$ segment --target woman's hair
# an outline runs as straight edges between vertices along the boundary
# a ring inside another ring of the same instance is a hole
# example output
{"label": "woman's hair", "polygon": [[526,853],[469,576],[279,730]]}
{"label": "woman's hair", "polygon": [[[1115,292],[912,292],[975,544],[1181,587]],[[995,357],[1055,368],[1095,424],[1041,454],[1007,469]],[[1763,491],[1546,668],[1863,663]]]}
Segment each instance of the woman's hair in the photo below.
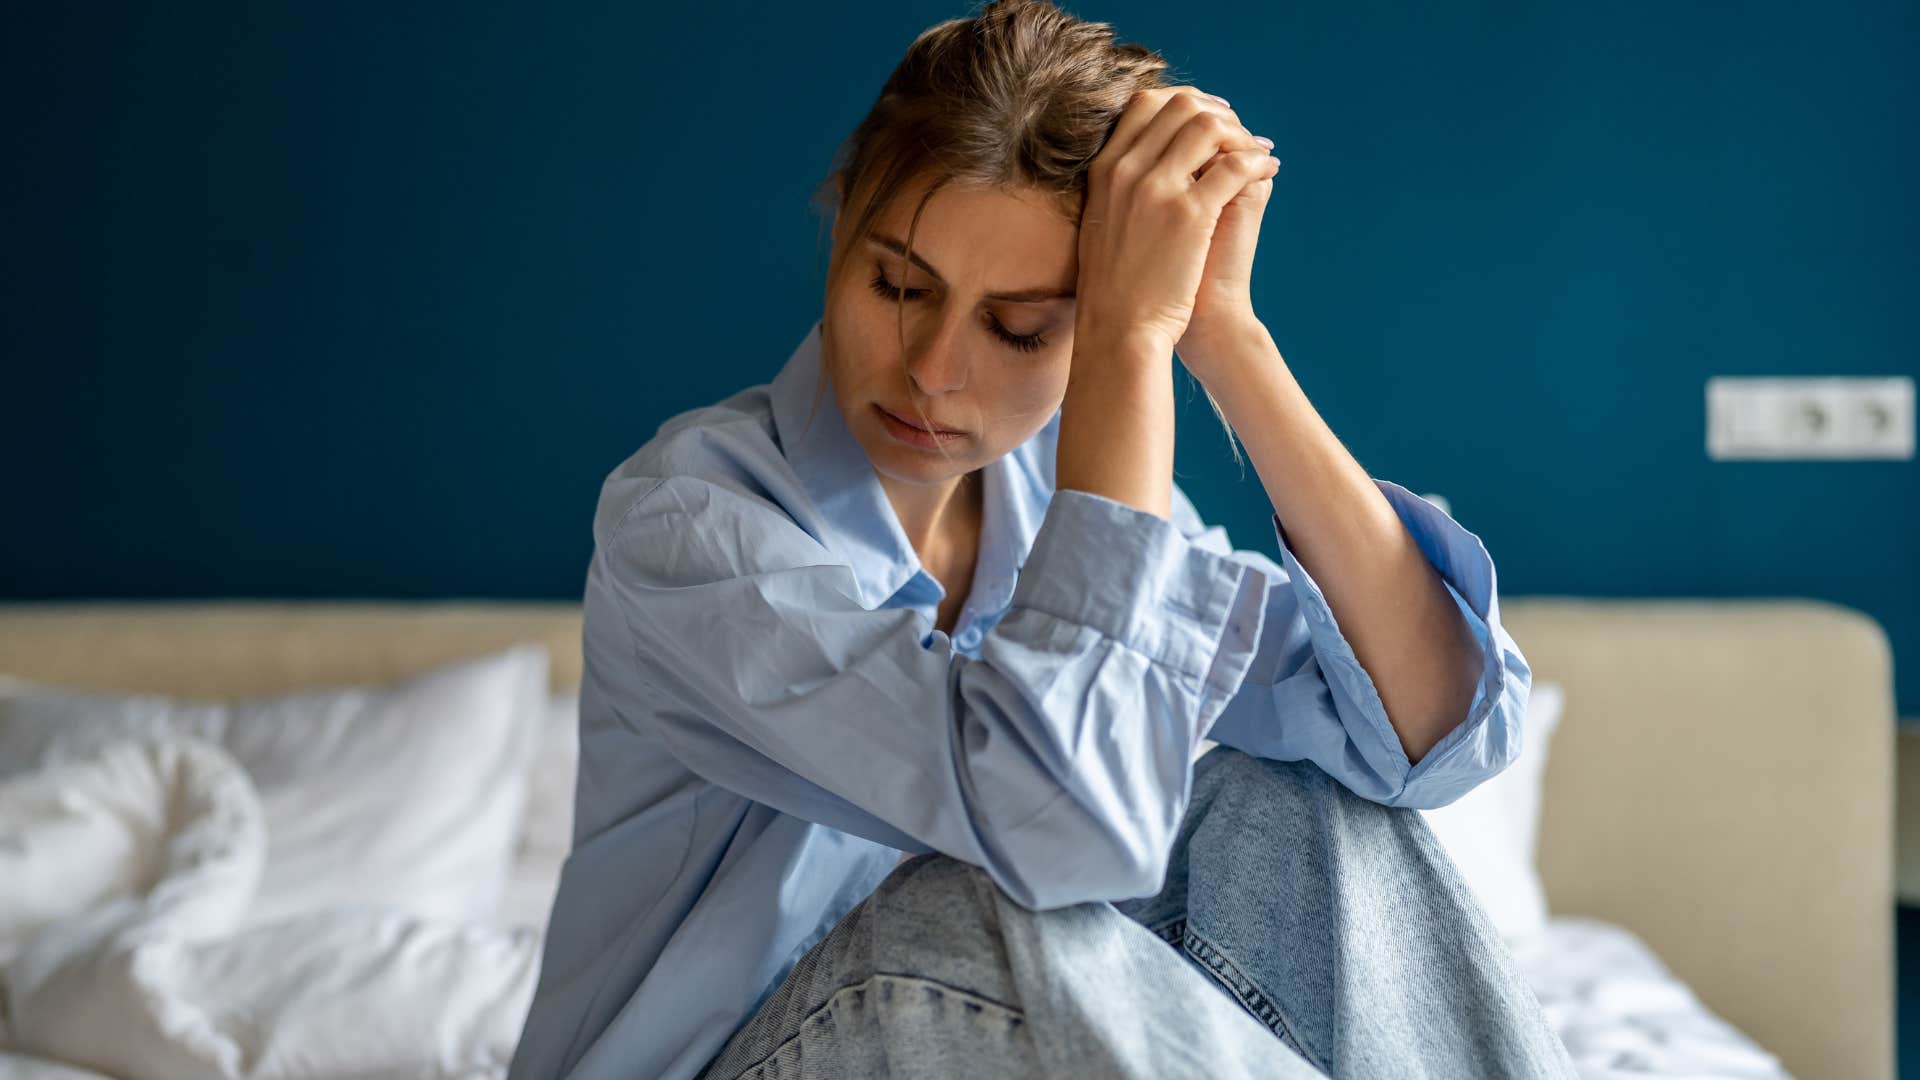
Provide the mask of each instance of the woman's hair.
{"label": "woman's hair", "polygon": [[[914,209],[905,243],[910,251],[919,219],[930,196],[947,185],[991,190],[1032,189],[1053,197],[1063,217],[1077,224],[1085,205],[1089,163],[1098,155],[1136,90],[1170,85],[1162,75],[1170,65],[1161,55],[1138,44],[1115,43],[1111,24],[1077,19],[1046,0],[992,0],[971,17],[944,21],[920,33],[884,84],[870,111],[838,149],[832,169],[814,194],[820,208],[850,215],[851,228],[829,262],[829,280],[837,279],[843,264],[873,231],[886,207],[920,175],[931,179]],[[1239,462],[1232,429],[1210,391],[1206,394]],[[896,306],[903,358],[906,351],[903,294]]]}

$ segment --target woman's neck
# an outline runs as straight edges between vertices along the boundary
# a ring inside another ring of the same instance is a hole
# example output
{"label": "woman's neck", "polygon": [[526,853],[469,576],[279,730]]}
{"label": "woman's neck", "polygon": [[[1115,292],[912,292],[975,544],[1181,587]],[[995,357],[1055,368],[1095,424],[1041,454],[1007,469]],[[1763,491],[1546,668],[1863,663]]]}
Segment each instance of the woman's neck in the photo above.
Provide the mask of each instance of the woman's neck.
{"label": "woman's neck", "polygon": [[983,488],[981,471],[973,470],[941,485],[907,485],[881,475],[880,482],[908,539],[925,566],[949,563],[955,554],[976,550],[983,511]]}

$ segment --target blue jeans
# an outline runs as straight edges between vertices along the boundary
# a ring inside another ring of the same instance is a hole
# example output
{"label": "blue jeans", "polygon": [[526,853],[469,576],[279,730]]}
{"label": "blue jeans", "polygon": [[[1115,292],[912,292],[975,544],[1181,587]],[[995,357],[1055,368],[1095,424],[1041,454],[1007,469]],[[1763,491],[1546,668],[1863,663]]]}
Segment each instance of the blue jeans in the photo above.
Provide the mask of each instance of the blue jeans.
{"label": "blue jeans", "polygon": [[1192,796],[1159,894],[1034,912],[1014,904],[981,869],[936,852],[904,862],[814,946],[705,1069],[700,1080],[903,1077],[1430,1077],[1575,1077],[1575,1068],[1498,934],[1418,812],[1365,801],[1310,763],[1272,761],[1219,745],[1196,761]]}

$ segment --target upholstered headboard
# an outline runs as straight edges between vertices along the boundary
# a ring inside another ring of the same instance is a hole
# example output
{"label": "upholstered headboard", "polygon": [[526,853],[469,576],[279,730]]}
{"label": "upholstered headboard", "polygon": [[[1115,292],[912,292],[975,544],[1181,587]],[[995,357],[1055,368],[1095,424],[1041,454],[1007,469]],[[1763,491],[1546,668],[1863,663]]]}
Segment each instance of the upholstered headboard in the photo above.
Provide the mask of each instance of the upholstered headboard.
{"label": "upholstered headboard", "polygon": [[1607,600],[1535,596],[1504,601],[1502,617],[1536,674],[1566,687],[1565,712],[1551,745],[1545,779],[1538,859],[1551,911],[1604,918],[1635,930],[1707,1005],[1778,1055],[1795,1076],[1888,1080],[1894,1073],[1894,702],[1890,645],[1878,624],[1857,611],[1813,600]]}
{"label": "upholstered headboard", "polygon": [[[1545,785],[1539,861],[1553,912],[1601,917],[1635,930],[1714,1009],[1775,1053],[1798,1075],[1886,1080],[1893,1072],[1893,824],[1894,720],[1890,648],[1878,625],[1855,611],[1815,601],[1667,601],[1512,596],[1503,602],[1504,620],[1536,673],[1566,687],[1565,715],[1553,741]],[[576,685],[580,674],[580,612],[577,603],[241,602],[0,604],[0,671],[59,684],[208,696],[265,693],[309,685],[382,681],[525,639],[550,646],[555,687]]]}

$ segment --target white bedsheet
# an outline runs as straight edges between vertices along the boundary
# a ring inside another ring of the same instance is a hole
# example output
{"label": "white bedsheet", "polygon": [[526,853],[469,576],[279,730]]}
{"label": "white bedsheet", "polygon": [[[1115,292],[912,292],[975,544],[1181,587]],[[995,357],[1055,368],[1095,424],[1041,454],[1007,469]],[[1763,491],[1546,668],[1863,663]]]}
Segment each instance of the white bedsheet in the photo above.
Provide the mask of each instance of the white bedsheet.
{"label": "white bedsheet", "polygon": [[1552,1026],[1567,1046],[1583,1080],[1728,1078],[1732,1080],[1779,1080],[1788,1076],[1777,1059],[1739,1030],[1708,1010],[1686,985],[1672,975],[1647,945],[1623,927],[1594,919],[1561,916],[1550,918],[1543,933],[1514,945],[1515,958],[1539,999]]}
{"label": "white bedsheet", "polygon": [[113,1080],[102,1074],[65,1065],[44,1059],[0,1050],[0,1080]]}

